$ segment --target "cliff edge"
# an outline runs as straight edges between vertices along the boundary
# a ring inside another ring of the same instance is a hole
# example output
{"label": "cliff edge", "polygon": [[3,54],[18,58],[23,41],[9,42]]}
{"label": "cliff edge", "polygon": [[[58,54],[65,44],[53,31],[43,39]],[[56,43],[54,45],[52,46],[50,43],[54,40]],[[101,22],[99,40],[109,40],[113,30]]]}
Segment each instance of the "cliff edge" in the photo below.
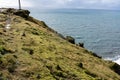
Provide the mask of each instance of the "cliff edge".
{"label": "cliff edge", "polygon": [[119,65],[115,63],[110,61],[106,61],[102,59],[95,54],[81,47],[74,44],[72,44],[66,40],[65,40],[63,36],[59,34],[55,31],[47,26],[43,21],[40,21],[29,16],[30,12],[27,10],[20,10],[9,8],[10,9],[5,8],[1,8],[0,11],[0,80],[120,80],[120,67]]}

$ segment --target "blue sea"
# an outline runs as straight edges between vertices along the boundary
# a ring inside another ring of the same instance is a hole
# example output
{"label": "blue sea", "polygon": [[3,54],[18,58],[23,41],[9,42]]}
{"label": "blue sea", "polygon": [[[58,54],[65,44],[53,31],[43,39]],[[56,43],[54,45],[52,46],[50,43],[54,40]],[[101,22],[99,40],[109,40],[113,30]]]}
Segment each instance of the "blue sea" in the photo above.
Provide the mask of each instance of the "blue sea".
{"label": "blue sea", "polygon": [[81,42],[84,43],[85,48],[93,52],[94,52],[100,56],[101,56],[105,59],[108,59],[116,62],[120,64],[120,11],[114,10],[99,10],[75,9],[54,9],[50,10],[36,9],[32,9],[31,11],[31,15],[36,18],[40,20],[45,21],[47,25],[65,36],[69,35],[75,38],[77,43]]}

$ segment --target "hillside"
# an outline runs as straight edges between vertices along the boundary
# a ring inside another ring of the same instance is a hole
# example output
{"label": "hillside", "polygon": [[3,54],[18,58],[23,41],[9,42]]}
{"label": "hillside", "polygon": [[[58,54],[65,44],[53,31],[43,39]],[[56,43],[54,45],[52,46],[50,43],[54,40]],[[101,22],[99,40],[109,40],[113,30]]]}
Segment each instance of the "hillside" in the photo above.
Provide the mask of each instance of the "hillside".
{"label": "hillside", "polygon": [[26,10],[6,9],[0,9],[0,80],[120,80],[120,66],[117,64],[110,61],[106,61],[102,59],[95,54],[83,48],[69,42],[62,37],[63,36],[57,33],[57,32],[50,28],[42,21],[37,20],[29,16],[30,12]]}

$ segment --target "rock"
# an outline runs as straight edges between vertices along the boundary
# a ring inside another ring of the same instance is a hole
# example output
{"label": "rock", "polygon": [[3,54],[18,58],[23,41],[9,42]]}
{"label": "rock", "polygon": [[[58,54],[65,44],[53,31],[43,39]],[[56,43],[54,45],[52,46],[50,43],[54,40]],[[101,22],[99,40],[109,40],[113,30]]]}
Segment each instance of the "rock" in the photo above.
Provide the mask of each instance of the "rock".
{"label": "rock", "polygon": [[20,9],[22,10],[11,8],[0,8],[0,13],[7,14],[14,14],[20,16],[24,18],[28,18],[30,13],[30,11],[26,10],[24,10]]}
{"label": "rock", "polygon": [[84,48],[84,43],[80,43],[78,44],[79,46]]}
{"label": "rock", "polygon": [[0,13],[7,14],[8,13],[8,9],[4,8],[0,8]]}
{"label": "rock", "polygon": [[70,36],[66,36],[66,40],[73,44],[75,44],[75,39],[74,38]]}
{"label": "rock", "polygon": [[25,38],[26,35],[24,31],[22,34],[22,36],[24,36]]}
{"label": "rock", "polygon": [[97,55],[96,53],[92,52],[91,51],[91,55],[93,55],[93,56],[101,59],[102,57]]}
{"label": "rock", "polygon": [[81,68],[83,68],[83,63],[79,63],[78,66]]}
{"label": "rock", "polygon": [[28,18],[30,13],[30,11],[26,10],[17,10],[12,13],[19,16],[20,16],[24,18]]}
{"label": "rock", "polygon": [[120,65],[119,65],[116,63],[114,63],[110,68],[115,72],[120,75]]}
{"label": "rock", "polygon": [[11,13],[15,13],[13,12],[17,11],[17,9],[11,8],[0,8],[0,13],[6,14]]}

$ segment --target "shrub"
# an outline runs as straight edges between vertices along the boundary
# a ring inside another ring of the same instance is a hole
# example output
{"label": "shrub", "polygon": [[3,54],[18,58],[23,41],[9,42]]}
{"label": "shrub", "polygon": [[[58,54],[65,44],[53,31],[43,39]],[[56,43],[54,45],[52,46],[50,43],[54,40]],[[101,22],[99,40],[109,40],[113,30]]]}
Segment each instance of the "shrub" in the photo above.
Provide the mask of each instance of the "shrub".
{"label": "shrub", "polygon": [[11,73],[13,73],[15,71],[16,67],[15,65],[12,65],[8,67],[8,71]]}
{"label": "shrub", "polygon": [[60,66],[58,64],[56,67],[57,70],[62,70]]}
{"label": "shrub", "polygon": [[15,50],[8,48],[6,48],[2,46],[0,46],[0,54],[4,55],[8,53],[14,53],[15,51]]}
{"label": "shrub", "polygon": [[81,68],[83,68],[83,64],[81,63],[80,63],[77,65]]}
{"label": "shrub", "polygon": [[34,50],[30,48],[22,48],[23,50],[28,52],[30,55],[34,54]]}
{"label": "shrub", "polygon": [[0,54],[4,54],[5,53],[4,50],[3,46],[0,46]]}
{"label": "shrub", "polygon": [[93,77],[97,77],[97,75],[93,73],[92,73],[89,71],[85,71],[85,73]]}

